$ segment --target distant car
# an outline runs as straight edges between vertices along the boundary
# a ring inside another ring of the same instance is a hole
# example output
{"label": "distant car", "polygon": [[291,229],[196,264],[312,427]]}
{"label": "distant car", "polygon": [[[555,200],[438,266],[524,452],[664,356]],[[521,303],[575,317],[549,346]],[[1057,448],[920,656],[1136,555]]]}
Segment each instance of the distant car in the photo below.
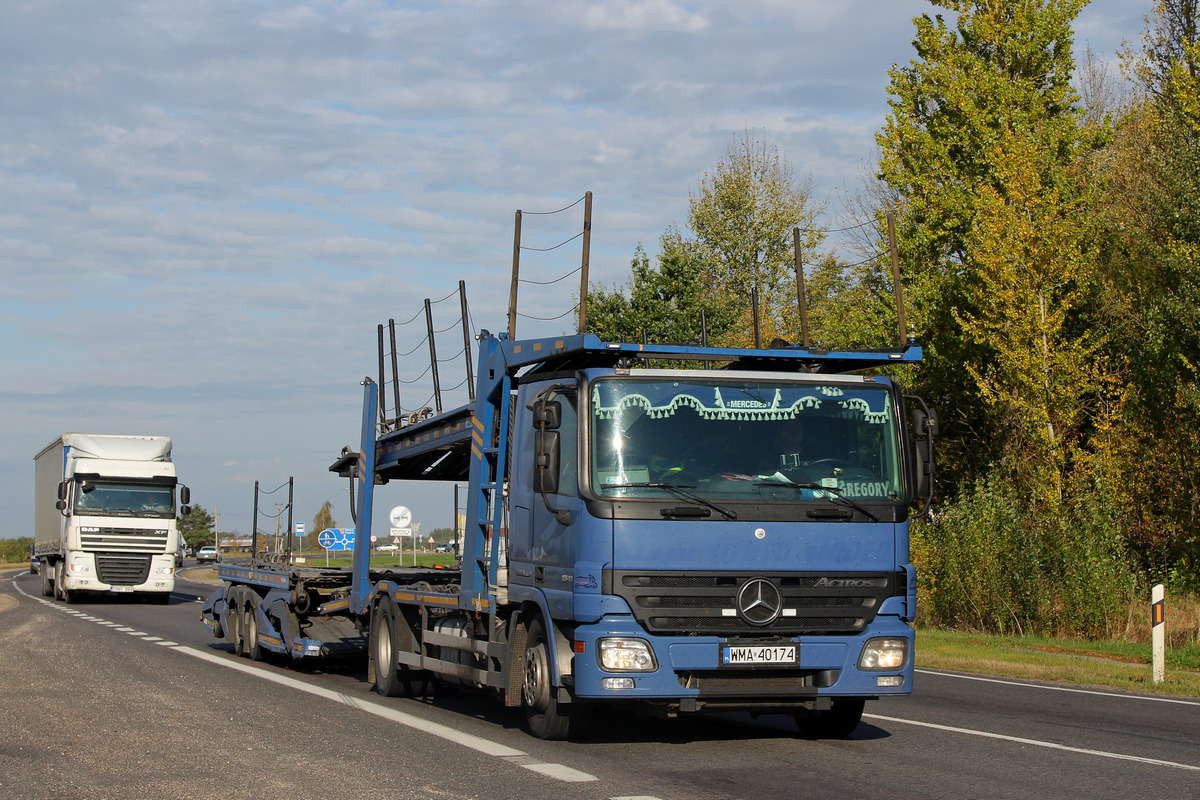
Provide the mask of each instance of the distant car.
{"label": "distant car", "polygon": [[186,550],[186,545],[181,544],[175,554],[175,563],[176,567],[182,567]]}
{"label": "distant car", "polygon": [[439,554],[447,553],[451,552],[451,547],[448,545],[438,545],[434,551]]}
{"label": "distant car", "polygon": [[217,547],[213,546],[203,546],[196,551],[196,557],[197,563],[221,563],[221,554]]}
{"label": "distant car", "polygon": [[30,560],[30,570],[29,570],[31,574],[38,574],[40,569],[40,560],[37,556],[32,556]]}
{"label": "distant car", "polygon": [[398,545],[394,544],[385,544],[377,547],[376,549],[381,552],[392,552],[396,551],[400,549]]}

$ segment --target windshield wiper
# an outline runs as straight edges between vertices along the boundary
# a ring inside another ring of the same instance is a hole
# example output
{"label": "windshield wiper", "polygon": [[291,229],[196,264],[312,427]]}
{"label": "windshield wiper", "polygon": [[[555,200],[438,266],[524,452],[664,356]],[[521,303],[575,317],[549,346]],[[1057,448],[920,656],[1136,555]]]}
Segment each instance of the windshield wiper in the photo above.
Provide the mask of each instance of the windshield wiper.
{"label": "windshield wiper", "polygon": [[689,490],[696,487],[660,482],[634,482],[636,483],[608,484],[603,488],[654,488],[666,490],[677,496],[694,502],[722,514],[727,519],[732,520],[737,519],[736,513],[731,510],[724,508]]}
{"label": "windshield wiper", "polygon": [[874,522],[879,522],[879,517],[874,513],[859,503],[847,496],[839,489],[815,483],[800,483],[789,481],[761,481],[754,484],[756,486],[781,486],[791,488],[817,490],[831,493],[834,498],[841,501],[867,516]]}

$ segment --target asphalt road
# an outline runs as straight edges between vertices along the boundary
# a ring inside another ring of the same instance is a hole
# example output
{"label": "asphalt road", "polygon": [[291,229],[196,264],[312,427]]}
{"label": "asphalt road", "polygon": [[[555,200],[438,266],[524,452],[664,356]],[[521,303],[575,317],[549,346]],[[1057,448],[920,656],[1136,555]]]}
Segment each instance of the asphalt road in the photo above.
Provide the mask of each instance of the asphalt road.
{"label": "asphalt road", "polygon": [[0,580],[0,703],[0,798],[290,798],[564,798],[660,800],[803,798],[1200,798],[1200,702],[1179,698],[1147,697],[920,671],[915,695],[869,704],[864,722],[849,741],[803,740],[785,718],[726,714],[667,720],[642,720],[606,713],[597,736],[583,743],[542,742],[524,733],[520,713],[468,692],[421,701],[381,697],[369,691],[362,663],[287,669],[234,657],[198,622],[200,603],[211,587],[182,580],[168,607],[108,600],[65,605],[40,598],[36,576],[9,575]]}

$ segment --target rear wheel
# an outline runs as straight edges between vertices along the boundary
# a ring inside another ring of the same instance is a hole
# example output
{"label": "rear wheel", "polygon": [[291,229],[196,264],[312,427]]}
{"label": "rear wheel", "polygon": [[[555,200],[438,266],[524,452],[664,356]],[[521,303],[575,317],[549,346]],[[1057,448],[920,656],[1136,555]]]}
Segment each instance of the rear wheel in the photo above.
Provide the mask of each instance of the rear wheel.
{"label": "rear wheel", "polygon": [[426,680],[423,672],[397,663],[397,654],[403,650],[410,650],[411,634],[392,601],[385,596],[373,610],[370,641],[375,672],[375,690],[382,695],[392,697],[400,696],[415,697],[424,693]]}
{"label": "rear wheel", "polygon": [[232,652],[238,656],[242,651],[241,615],[239,604],[241,591],[237,587],[231,587],[225,592],[226,606],[224,622],[226,641],[233,645]]}
{"label": "rear wheel", "polygon": [[54,596],[54,580],[51,575],[51,566],[47,563],[43,563],[40,568],[41,588],[41,596],[49,598]]}
{"label": "rear wheel", "polygon": [[244,607],[242,629],[244,638],[243,649],[244,654],[253,661],[263,661],[263,650],[259,643],[259,627],[257,617],[257,597],[251,592]]}
{"label": "rear wheel", "polygon": [[556,740],[581,737],[590,724],[591,710],[590,706],[577,703],[559,703],[557,696],[557,688],[553,684],[553,671],[546,629],[541,619],[537,618],[529,625],[527,639],[522,699],[530,732],[539,739]]}
{"label": "rear wheel", "polygon": [[848,738],[859,725],[864,710],[865,702],[864,698],[840,697],[833,698],[831,708],[826,711],[807,712],[796,716],[797,725],[802,735],[813,738]]}

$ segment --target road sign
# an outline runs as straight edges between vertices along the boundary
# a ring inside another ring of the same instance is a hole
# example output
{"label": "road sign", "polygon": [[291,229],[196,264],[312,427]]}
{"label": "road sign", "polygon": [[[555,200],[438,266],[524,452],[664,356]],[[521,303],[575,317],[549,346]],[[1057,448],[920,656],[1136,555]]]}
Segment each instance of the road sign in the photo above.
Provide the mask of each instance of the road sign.
{"label": "road sign", "polygon": [[415,534],[413,528],[409,527],[392,527],[390,530],[390,535],[394,537],[411,537]]}
{"label": "road sign", "polygon": [[318,543],[327,550],[335,551],[354,550],[356,528],[349,529],[327,529],[318,534]]}
{"label": "road sign", "polygon": [[295,535],[301,537],[305,536],[305,523],[301,522],[294,523],[295,531]]}

